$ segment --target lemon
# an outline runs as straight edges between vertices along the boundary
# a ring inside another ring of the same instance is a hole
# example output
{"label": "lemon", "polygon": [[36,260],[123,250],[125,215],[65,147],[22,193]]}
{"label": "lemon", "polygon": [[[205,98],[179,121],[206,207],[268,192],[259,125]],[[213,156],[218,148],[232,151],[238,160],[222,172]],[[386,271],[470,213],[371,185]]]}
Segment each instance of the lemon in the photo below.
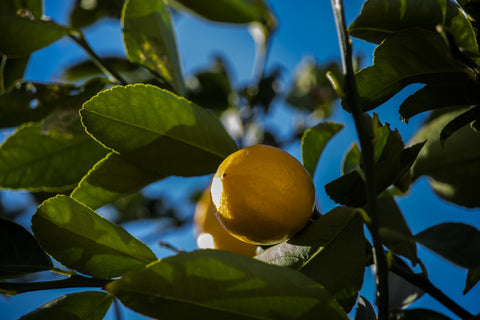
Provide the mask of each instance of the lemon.
{"label": "lemon", "polygon": [[249,243],[246,243],[234,237],[223,228],[214,214],[210,194],[210,188],[208,188],[202,195],[196,206],[194,216],[194,225],[197,243],[198,247],[203,249],[207,248],[225,250],[246,256],[253,257],[256,253],[257,246]]}
{"label": "lemon", "polygon": [[298,160],[288,153],[278,148],[265,145],[254,145],[240,150],[228,156],[219,166],[211,184],[211,196],[216,216],[225,229],[238,239],[253,244],[269,245],[281,242],[291,238],[307,225],[311,217],[315,202],[315,191],[313,182],[309,174]]}

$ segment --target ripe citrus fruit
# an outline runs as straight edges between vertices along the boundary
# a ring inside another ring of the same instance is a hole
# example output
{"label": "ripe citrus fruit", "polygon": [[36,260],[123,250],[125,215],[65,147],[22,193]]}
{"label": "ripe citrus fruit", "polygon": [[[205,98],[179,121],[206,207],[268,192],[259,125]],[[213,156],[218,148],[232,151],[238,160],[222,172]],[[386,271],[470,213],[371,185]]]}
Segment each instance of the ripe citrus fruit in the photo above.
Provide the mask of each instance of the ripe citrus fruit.
{"label": "ripe citrus fruit", "polygon": [[239,254],[251,257],[255,256],[257,246],[249,243],[246,243],[234,237],[223,228],[214,214],[210,194],[210,187],[203,194],[197,204],[195,210],[194,219],[194,223],[197,245],[200,248],[210,248],[230,251]]}
{"label": "ripe citrus fruit", "polygon": [[225,229],[237,238],[248,243],[268,245],[288,240],[306,226],[311,217],[315,201],[315,190],[311,177],[299,161],[288,153],[280,149],[265,145],[255,145],[237,151],[226,158],[219,166],[214,176],[211,187],[211,196],[216,216]]}

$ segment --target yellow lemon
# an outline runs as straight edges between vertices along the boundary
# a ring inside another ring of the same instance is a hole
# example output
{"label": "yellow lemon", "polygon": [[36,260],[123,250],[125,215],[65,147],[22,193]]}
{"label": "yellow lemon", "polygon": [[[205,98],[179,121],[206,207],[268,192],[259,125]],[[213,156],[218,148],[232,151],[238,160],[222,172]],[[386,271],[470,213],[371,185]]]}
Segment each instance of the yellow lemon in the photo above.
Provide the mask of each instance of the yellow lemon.
{"label": "yellow lemon", "polygon": [[237,238],[248,243],[268,245],[288,240],[306,226],[311,217],[315,201],[315,190],[311,177],[299,161],[288,153],[280,149],[265,145],[255,145],[237,151],[226,158],[219,166],[211,184],[211,196],[216,216],[225,229]]}
{"label": "yellow lemon", "polygon": [[210,189],[208,188],[203,194],[197,204],[195,210],[194,219],[194,223],[197,245],[200,248],[208,248],[224,250],[251,257],[253,257],[256,253],[257,246],[249,243],[246,243],[234,237],[223,228],[214,214],[210,194]]}

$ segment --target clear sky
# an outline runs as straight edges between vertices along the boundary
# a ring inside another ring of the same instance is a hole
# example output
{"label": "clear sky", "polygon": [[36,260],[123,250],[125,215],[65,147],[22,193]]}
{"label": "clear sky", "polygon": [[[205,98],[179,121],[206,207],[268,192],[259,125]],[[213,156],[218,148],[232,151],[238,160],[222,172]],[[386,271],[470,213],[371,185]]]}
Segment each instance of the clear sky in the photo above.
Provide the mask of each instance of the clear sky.
{"label": "clear sky", "polygon": [[[288,87],[298,64],[305,57],[314,57],[319,61],[339,60],[339,48],[329,0],[304,0],[296,1],[286,0],[268,1],[279,20],[279,27],[274,37],[266,69],[282,66],[284,86]],[[207,67],[212,61],[213,56],[219,53],[225,57],[230,66],[236,84],[246,83],[251,79],[254,56],[254,42],[245,27],[215,24],[190,16],[176,16],[175,27],[183,70],[187,76],[200,69]],[[414,185],[411,193],[399,200],[399,204],[414,234],[432,225],[447,221],[462,221],[480,228],[480,210],[465,210],[438,199],[431,191],[426,181],[422,179]],[[345,123],[346,127],[324,151],[315,180],[319,207],[324,213],[335,205],[324,192],[323,186],[340,175],[341,162],[346,151],[356,138],[352,121],[347,113],[339,107],[330,120]],[[473,313],[480,313],[480,286],[475,287],[466,296],[462,294],[466,272],[442,260],[420,247],[418,253],[427,266],[431,281],[453,299]],[[64,67],[85,55],[77,46],[67,38],[33,54],[26,76],[28,80],[47,82],[59,80]],[[184,202],[190,188],[199,188],[206,185],[208,177],[195,178],[170,178],[147,188],[146,192],[151,195],[167,195],[171,205],[181,206],[185,215],[193,215],[193,207]],[[86,30],[87,39],[98,54],[124,54],[119,21],[107,20]],[[22,294],[11,298],[0,297],[0,320],[11,320],[68,291],[53,290],[46,292]],[[160,240],[166,241],[181,249],[190,250],[195,246],[191,224],[175,233],[167,235],[164,239],[153,239],[149,235],[150,222],[126,225],[127,229],[149,244],[160,257],[171,253],[158,247],[156,243]],[[400,131],[405,141],[413,134],[423,117],[413,118],[408,125],[399,121],[398,108],[399,102],[414,89],[410,87],[376,110],[380,115],[381,121],[389,123]],[[294,112],[287,106],[279,101],[273,109],[269,125],[281,132],[288,132],[288,127]],[[57,0],[45,0],[46,15],[60,23],[67,24],[67,13],[73,1]],[[363,56],[365,65],[371,63],[373,45],[355,40],[354,50]],[[345,0],[347,20],[352,21],[360,11],[362,0]],[[450,313],[428,296],[424,296],[414,306],[436,309],[454,318]],[[373,291],[373,278],[367,270],[363,294],[372,301]],[[298,157],[300,153],[299,145],[293,145],[287,150]],[[142,317],[125,310],[124,319],[136,319]],[[107,319],[114,319],[110,311]]]}

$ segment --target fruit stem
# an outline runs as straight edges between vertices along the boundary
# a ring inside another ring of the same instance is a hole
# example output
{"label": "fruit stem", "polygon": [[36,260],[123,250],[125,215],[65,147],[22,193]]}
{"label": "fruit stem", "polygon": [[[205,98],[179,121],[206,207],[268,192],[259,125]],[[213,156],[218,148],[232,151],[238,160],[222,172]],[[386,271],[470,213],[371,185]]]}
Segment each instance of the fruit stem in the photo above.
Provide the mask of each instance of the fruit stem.
{"label": "fruit stem", "polygon": [[370,122],[366,119],[366,115],[361,109],[357,102],[357,90],[354,73],[352,54],[352,43],[347,31],[344,13],[344,6],[342,0],[331,0],[339,41],[341,53],[344,78],[343,91],[345,94],[343,101],[344,106],[352,113],[360,145],[362,158],[364,163],[367,205],[366,210],[371,219],[371,223],[367,225],[372,238],[374,262],[377,270],[376,274],[378,318],[380,320],[387,320],[389,311],[388,267],[379,231],[379,227],[377,214],[377,205],[376,201],[377,191],[375,176],[375,166],[372,140],[373,138],[373,130]]}

